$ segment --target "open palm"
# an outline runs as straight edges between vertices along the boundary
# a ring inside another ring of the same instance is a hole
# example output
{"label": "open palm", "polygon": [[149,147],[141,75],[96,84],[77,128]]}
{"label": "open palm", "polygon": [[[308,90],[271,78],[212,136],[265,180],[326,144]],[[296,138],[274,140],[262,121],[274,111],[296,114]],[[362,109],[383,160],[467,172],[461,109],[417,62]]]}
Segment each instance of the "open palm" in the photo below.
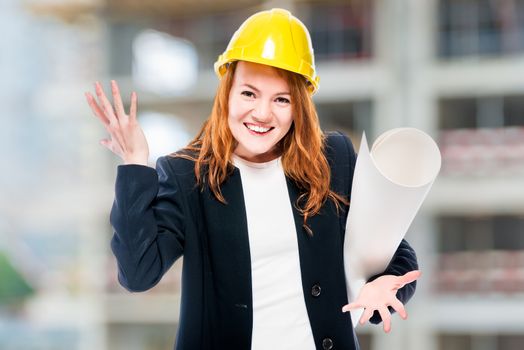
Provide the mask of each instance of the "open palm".
{"label": "open palm", "polygon": [[397,291],[405,285],[414,281],[422,275],[418,269],[407,273],[401,276],[387,275],[382,276],[364,285],[361,290],[355,301],[344,306],[341,311],[345,312],[357,309],[364,308],[364,311],[359,321],[360,325],[366,323],[372,317],[375,310],[377,310],[382,318],[384,331],[389,332],[391,328],[391,314],[387,306],[391,306],[403,319],[407,319],[407,313],[402,303],[396,296]]}
{"label": "open palm", "polygon": [[95,89],[98,101],[88,92],[85,93],[86,99],[94,114],[103,124],[110,135],[110,139],[104,139],[100,141],[101,144],[120,157],[124,160],[125,164],[138,164],[147,165],[147,161],[149,156],[149,150],[146,138],[142,130],[137,121],[136,115],[137,105],[137,96],[134,91],[131,95],[131,103],[129,115],[125,113],[122,101],[117,83],[113,80],[111,84],[114,106],[112,106],[105,94],[102,87],[99,82],[95,82]]}

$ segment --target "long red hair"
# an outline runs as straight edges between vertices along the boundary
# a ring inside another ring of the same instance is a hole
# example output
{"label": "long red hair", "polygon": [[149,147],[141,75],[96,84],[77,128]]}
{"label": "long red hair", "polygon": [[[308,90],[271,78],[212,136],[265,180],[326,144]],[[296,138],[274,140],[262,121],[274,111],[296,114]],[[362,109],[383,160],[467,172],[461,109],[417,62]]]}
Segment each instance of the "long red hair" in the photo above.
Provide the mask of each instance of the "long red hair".
{"label": "long red hair", "polygon": [[[330,190],[330,167],[324,154],[325,142],[325,136],[321,130],[315,106],[307,87],[307,82],[301,75],[282,69],[274,68],[287,82],[290,90],[293,112],[293,122],[290,129],[277,145],[280,149],[283,168],[286,176],[294,180],[302,192],[295,205],[304,218],[303,226],[310,235],[314,234],[307,224],[307,219],[317,213],[328,198],[334,202],[338,213],[340,203],[349,204],[345,197]],[[172,154],[172,156],[186,158],[195,162],[195,173],[198,185],[203,186],[206,182],[217,199],[222,203],[228,204],[221,192],[220,186],[233,171],[232,154],[237,145],[228,125],[228,102],[237,62],[232,62],[220,81],[211,113],[194,139],[185,147],[181,150]],[[305,203],[301,207],[298,203]]]}

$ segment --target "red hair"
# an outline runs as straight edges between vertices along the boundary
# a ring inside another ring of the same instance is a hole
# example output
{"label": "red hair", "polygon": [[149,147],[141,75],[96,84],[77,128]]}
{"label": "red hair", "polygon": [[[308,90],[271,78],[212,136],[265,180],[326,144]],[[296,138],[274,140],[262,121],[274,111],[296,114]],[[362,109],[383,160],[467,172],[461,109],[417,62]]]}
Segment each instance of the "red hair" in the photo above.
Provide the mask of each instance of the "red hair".
{"label": "red hair", "polygon": [[[307,81],[300,75],[283,69],[273,68],[285,79],[289,85],[293,111],[293,122],[289,131],[278,143],[282,157],[282,165],[286,176],[294,180],[302,192],[295,205],[304,218],[303,226],[310,235],[314,234],[307,224],[308,217],[317,214],[324,203],[328,198],[334,202],[338,213],[340,203],[349,204],[346,198],[330,190],[330,167],[324,154],[325,144],[325,136],[321,130],[315,106],[307,87]],[[204,123],[196,137],[184,148],[180,151],[173,153],[172,156],[185,158],[195,161],[195,173],[198,185],[203,186],[206,181],[212,192],[221,203],[228,204],[221,192],[220,185],[224,182],[234,169],[231,157],[237,145],[228,125],[228,102],[237,62],[232,62],[220,81],[210,116]],[[303,208],[298,204],[304,202]]]}

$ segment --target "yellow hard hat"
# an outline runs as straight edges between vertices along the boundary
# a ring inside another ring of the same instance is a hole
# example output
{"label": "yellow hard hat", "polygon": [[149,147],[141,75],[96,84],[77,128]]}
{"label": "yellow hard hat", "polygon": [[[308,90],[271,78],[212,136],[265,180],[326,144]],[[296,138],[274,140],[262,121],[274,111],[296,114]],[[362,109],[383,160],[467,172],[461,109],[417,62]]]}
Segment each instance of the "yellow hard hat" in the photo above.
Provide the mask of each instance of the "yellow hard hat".
{"label": "yellow hard hat", "polygon": [[275,8],[270,10],[258,12],[248,18],[233,35],[224,53],[220,55],[214,65],[215,71],[220,79],[227,69],[227,64],[233,61],[242,60],[277,67],[303,75],[310,82],[309,91],[313,94],[318,89],[319,77],[316,75],[313,50],[309,33],[304,24],[287,10]]}

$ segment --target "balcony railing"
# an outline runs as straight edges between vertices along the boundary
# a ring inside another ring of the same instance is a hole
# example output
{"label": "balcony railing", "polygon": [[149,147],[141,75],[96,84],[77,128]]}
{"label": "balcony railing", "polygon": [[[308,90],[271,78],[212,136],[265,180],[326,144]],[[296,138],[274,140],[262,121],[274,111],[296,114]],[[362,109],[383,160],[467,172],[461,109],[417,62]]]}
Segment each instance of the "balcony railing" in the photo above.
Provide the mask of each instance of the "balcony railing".
{"label": "balcony railing", "polygon": [[442,171],[442,175],[513,175],[524,174],[524,127],[508,127],[504,128],[466,129],[445,130],[441,131],[439,139],[439,145],[443,158]]}
{"label": "balcony railing", "polygon": [[434,288],[438,294],[484,294],[488,293],[511,294],[517,294],[524,293],[524,250],[518,251],[490,251],[468,252],[457,252],[440,254],[438,258],[436,276]]}

